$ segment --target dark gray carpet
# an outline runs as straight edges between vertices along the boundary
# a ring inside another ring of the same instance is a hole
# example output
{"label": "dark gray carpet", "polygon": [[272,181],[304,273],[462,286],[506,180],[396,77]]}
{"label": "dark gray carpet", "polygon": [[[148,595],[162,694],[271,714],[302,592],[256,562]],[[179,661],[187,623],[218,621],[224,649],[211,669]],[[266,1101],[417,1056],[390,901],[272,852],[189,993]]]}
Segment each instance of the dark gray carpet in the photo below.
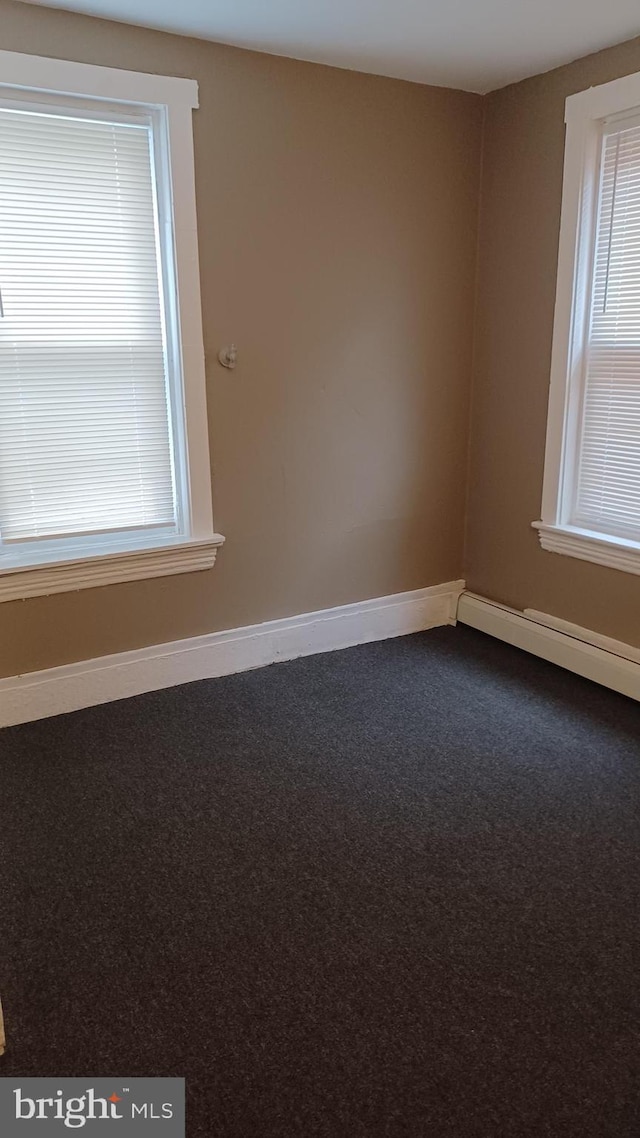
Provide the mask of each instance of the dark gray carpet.
{"label": "dark gray carpet", "polygon": [[10,1041],[0,1075],[184,1075],[187,1081],[189,1137],[388,1136],[636,1136],[640,1133],[639,1016],[640,706],[461,626],[180,687],[0,733],[1,849],[0,983]]}

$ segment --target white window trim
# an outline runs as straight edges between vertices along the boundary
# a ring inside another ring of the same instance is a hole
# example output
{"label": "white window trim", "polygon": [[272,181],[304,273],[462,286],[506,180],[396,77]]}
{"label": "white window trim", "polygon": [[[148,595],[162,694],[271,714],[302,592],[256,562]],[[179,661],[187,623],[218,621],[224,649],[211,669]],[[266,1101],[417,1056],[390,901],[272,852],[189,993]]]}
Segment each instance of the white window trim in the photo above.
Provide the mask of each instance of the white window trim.
{"label": "white window trim", "polygon": [[211,490],[211,471],[207,422],[206,383],[200,291],[192,118],[192,112],[198,105],[198,86],[195,80],[140,73],[0,50],[0,96],[6,89],[43,92],[50,96],[74,96],[142,106],[163,114],[167,132],[170,188],[173,212],[174,258],[181,345],[186,447],[185,459],[189,515],[188,535],[156,544],[130,546],[96,555],[63,554],[59,561],[0,569],[0,602],[21,598],[211,568],[225,537],[214,531]]}
{"label": "white window trim", "polygon": [[566,138],[558,266],[542,503],[542,519],[533,523],[543,549],[640,575],[640,542],[601,534],[568,524],[568,483],[576,464],[579,405],[583,379],[578,358],[583,343],[588,312],[587,285],[590,278],[592,241],[598,190],[597,177],[600,131],[603,120],[637,110],[640,106],[640,74],[634,74],[570,96],[565,103]]}

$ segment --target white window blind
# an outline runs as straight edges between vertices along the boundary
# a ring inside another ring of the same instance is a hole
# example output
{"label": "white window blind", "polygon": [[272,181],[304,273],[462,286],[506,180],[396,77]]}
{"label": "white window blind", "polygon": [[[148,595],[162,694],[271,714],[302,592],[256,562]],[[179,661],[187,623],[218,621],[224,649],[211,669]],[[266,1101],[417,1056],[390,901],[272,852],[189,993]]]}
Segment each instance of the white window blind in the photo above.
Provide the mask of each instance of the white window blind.
{"label": "white window blind", "polygon": [[0,113],[0,540],[4,544],[72,536],[176,527],[177,514],[162,289],[151,127],[143,122],[107,121],[57,112],[3,107]]}
{"label": "white window blind", "polygon": [[586,349],[586,368],[580,453],[573,521],[577,525],[611,535],[640,540],[640,124],[621,126],[605,134],[603,142],[600,199],[595,245],[593,287],[589,334]]}

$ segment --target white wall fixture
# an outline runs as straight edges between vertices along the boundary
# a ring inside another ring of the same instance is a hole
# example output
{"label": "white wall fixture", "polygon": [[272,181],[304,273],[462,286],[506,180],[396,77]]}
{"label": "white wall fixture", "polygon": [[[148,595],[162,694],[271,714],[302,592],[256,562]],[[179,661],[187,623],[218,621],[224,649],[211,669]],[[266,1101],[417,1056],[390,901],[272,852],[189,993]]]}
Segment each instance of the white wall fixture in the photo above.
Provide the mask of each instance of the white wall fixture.
{"label": "white wall fixture", "polygon": [[223,367],[233,370],[236,366],[237,360],[237,349],[235,343],[228,346],[221,348],[218,354],[218,360]]}

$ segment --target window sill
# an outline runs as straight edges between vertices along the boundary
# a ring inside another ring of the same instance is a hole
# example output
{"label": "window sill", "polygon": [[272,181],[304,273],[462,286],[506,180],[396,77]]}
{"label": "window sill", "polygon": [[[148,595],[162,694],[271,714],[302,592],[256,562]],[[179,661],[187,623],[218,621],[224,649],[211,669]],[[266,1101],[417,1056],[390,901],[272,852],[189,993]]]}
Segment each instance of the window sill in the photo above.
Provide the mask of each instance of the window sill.
{"label": "window sill", "polygon": [[112,584],[204,570],[214,566],[218,549],[226,540],[219,534],[213,534],[211,538],[200,541],[192,541],[150,549],[129,551],[60,562],[0,570],[0,602],[96,587]]}
{"label": "window sill", "polygon": [[533,522],[533,527],[538,530],[540,542],[543,549],[634,574],[640,574],[640,543],[627,539],[607,537],[591,531],[578,529],[577,527],[551,525],[541,522]]}

